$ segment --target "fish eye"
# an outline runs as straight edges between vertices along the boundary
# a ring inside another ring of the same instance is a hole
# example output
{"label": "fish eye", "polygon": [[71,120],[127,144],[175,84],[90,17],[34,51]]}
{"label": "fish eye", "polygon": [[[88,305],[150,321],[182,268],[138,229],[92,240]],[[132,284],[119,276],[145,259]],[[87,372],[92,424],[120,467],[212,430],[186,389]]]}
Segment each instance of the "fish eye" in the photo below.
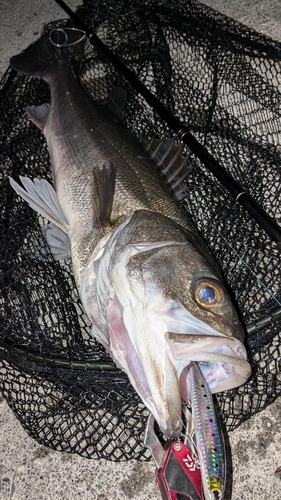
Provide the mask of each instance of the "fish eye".
{"label": "fish eye", "polygon": [[200,279],[196,284],[194,290],[194,296],[195,300],[198,304],[198,305],[206,308],[221,305],[225,297],[224,291],[220,283],[210,278],[205,279]]}

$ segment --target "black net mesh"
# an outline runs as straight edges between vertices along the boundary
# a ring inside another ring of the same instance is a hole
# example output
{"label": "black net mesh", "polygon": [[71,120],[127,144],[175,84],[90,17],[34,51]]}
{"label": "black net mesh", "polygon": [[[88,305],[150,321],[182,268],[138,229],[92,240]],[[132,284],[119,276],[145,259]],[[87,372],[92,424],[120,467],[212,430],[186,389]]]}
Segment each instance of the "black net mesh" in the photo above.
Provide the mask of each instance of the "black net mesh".
{"label": "black net mesh", "polygon": [[[27,118],[24,111],[29,104],[42,104],[50,99],[46,83],[7,70],[1,85],[1,189],[0,198],[1,220],[1,285],[0,380],[5,398],[30,435],[44,445],[92,458],[102,457],[114,460],[149,459],[150,453],[142,446],[143,432],[148,412],[130,385],[125,374],[115,369],[108,355],[90,335],[90,325],[80,303],[73,279],[70,261],[58,262],[40,256],[48,251],[40,229],[44,222],[12,190],[8,181],[9,175],[16,179],[21,175],[50,178],[49,158],[44,137]],[[255,199],[276,221],[280,222],[279,196],[280,184],[280,133],[281,45],[194,1],[99,1],[86,0],[77,13],[168,108]],[[254,374],[244,386],[217,396],[220,415],[230,431],[272,402],[281,393],[280,302],[280,253],[277,246],[209,172],[195,156],[191,155],[189,161],[192,170],[185,182],[187,195],[182,204],[216,258],[248,334],[245,340]],[[94,99],[105,98],[109,90],[118,84],[127,88],[129,97],[124,121],[132,134],[148,139],[154,136],[172,136],[171,130],[130,86],[100,52],[88,46],[80,79]]]}

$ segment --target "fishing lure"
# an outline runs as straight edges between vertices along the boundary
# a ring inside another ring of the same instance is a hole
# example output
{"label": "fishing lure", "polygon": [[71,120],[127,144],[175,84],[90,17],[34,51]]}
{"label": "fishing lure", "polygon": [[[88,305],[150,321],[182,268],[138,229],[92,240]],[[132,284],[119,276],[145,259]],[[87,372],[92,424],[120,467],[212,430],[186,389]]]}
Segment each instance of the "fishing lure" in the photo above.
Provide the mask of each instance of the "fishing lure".
{"label": "fishing lure", "polygon": [[191,396],[191,404],[194,423],[194,434],[197,446],[197,450],[200,462],[203,488],[206,500],[222,500],[224,496],[226,473],[226,465],[224,440],[217,412],[213,402],[212,395],[198,364],[193,361],[190,366]]}
{"label": "fishing lure", "polygon": [[200,469],[200,464],[193,449],[191,438],[190,432],[192,432],[192,419],[188,409],[184,408],[183,413],[184,421],[186,417],[187,426],[185,429],[186,444],[179,439],[176,439],[165,442],[161,441],[155,430],[155,420],[151,413],[147,422],[144,439],[144,444],[150,449],[156,465],[155,475],[161,494],[162,500],[205,500],[203,491],[201,474]]}

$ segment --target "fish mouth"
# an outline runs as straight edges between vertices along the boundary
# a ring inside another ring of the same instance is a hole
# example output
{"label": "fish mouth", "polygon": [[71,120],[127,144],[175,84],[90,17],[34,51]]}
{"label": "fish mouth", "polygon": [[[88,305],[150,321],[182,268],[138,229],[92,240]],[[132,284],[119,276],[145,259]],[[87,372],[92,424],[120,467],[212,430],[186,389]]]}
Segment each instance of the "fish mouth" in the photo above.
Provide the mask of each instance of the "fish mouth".
{"label": "fish mouth", "polygon": [[[169,439],[177,438],[181,434],[183,423],[180,409],[182,402],[191,402],[191,386],[189,374],[190,364],[195,361],[199,364],[202,373],[212,394],[232,389],[246,383],[251,374],[251,367],[247,359],[246,349],[240,340],[232,337],[228,337],[218,332],[217,335],[201,335],[183,334],[167,332],[163,335],[166,343],[166,359],[164,371],[165,378],[169,381],[162,396],[162,400],[150,408],[163,434]],[[152,386],[151,399],[155,404],[154,389]]]}
{"label": "fish mouth", "polygon": [[251,375],[251,367],[247,359],[247,354],[244,346],[241,341],[233,337],[227,337],[221,334],[215,335],[192,335],[167,332],[165,338],[170,352],[170,356],[174,361],[177,371],[180,387],[181,398],[185,401],[191,401],[191,391],[188,373],[189,369],[189,362],[193,361],[197,362],[200,366],[201,371],[209,387],[211,393],[216,393],[232,389],[244,384]]}

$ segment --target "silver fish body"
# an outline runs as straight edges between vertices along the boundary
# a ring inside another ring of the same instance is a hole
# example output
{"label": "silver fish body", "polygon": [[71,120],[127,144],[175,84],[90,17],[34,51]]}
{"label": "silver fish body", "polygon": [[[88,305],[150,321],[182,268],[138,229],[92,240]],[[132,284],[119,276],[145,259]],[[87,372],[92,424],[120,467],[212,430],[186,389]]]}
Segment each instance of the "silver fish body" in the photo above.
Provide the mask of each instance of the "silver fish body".
{"label": "silver fish body", "polygon": [[10,59],[12,67],[24,73],[43,78],[49,83],[51,91],[51,106],[31,107],[27,113],[45,135],[51,158],[55,193],[49,188],[48,196],[57,202],[57,210],[48,209],[40,188],[42,181],[23,180],[26,191],[11,180],[13,186],[37,211],[46,216],[66,234],[69,241],[74,275],[80,296],[86,311],[93,324],[93,334],[107,349],[118,366],[125,370],[131,382],[155,418],[164,434],[170,437],[178,435],[181,429],[181,399],[188,397],[189,388],[184,379],[184,369],[193,359],[218,368],[216,372],[210,368],[209,384],[213,393],[239,385],[246,381],[251,372],[243,343],[243,332],[236,313],[222,281],[217,266],[200,237],[164,184],[154,163],[147,158],[142,149],[105,107],[95,105],[72,72],[67,50],[56,49],[48,39],[41,39],[21,54]]}

